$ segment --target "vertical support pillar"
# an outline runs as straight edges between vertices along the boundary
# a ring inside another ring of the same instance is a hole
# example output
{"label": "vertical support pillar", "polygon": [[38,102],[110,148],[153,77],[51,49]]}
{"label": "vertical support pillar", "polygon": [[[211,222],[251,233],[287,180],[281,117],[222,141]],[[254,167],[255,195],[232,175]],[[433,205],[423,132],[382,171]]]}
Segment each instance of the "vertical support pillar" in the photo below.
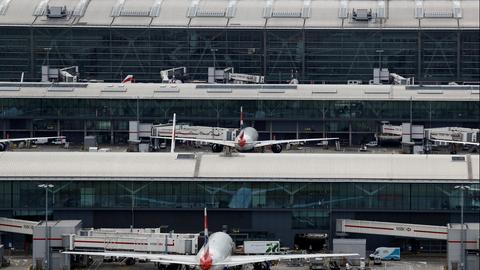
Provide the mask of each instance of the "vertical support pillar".
{"label": "vertical support pillar", "polygon": [[60,136],[61,132],[60,121],[60,119],[57,119],[57,125],[56,123],[57,129],[57,136]]}
{"label": "vertical support pillar", "polygon": [[267,30],[263,30],[263,76],[268,79],[267,72]]}
{"label": "vertical support pillar", "polygon": [[110,123],[111,121],[110,130],[110,144],[113,145],[115,144],[114,137],[114,125],[115,121],[111,120]]}
{"label": "vertical support pillar", "polygon": [[421,30],[418,30],[417,35],[417,75],[418,81],[422,81],[423,80],[422,75],[422,39]]}
{"label": "vertical support pillar", "polygon": [[305,78],[306,63],[305,65],[306,57],[306,32],[304,28],[302,31],[302,43],[303,41],[302,61],[301,74],[300,78],[296,78],[300,81],[305,81],[306,77]]}
{"label": "vertical support pillar", "polygon": [[270,140],[273,140],[273,122],[271,121],[269,121],[269,136]]}
{"label": "vertical support pillar", "polygon": [[2,103],[1,111],[2,113],[1,117],[2,115],[2,123],[1,121],[2,125],[2,138],[6,138],[6,120],[7,122],[5,115],[4,107]]}
{"label": "vertical support pillar", "polygon": [[297,119],[296,124],[296,139],[299,139],[299,123]]}
{"label": "vertical support pillar", "polygon": [[29,119],[29,123],[30,135],[28,136],[33,137],[34,137],[34,121],[32,118],[30,121]]}
{"label": "vertical support pillar", "polygon": [[34,46],[35,48],[34,41],[34,27],[30,27],[30,77],[31,79],[35,79],[35,59]]}
{"label": "vertical support pillar", "polygon": [[350,121],[349,123],[349,127],[348,125],[349,133],[349,145],[351,148],[352,144],[352,125]]}
{"label": "vertical support pillar", "polygon": [[461,35],[461,31],[457,30],[457,54],[456,65],[457,63],[456,72],[456,79],[457,81],[461,81],[461,62],[462,64],[461,57],[462,52]]}
{"label": "vertical support pillar", "polygon": [[173,116],[172,130],[171,137],[171,153],[174,153],[175,151],[175,144],[176,140],[175,138],[176,134],[175,136],[176,130],[176,113],[174,113]]}

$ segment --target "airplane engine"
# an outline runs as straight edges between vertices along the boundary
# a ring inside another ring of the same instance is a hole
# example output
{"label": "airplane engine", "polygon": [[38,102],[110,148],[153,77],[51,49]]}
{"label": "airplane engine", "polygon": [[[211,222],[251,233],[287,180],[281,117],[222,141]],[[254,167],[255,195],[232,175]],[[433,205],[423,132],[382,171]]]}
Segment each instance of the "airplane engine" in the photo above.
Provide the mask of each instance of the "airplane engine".
{"label": "airplane engine", "polygon": [[279,144],[275,144],[271,146],[271,149],[273,153],[279,153],[281,152],[283,148],[282,145]]}
{"label": "airplane engine", "polygon": [[253,265],[253,269],[256,270],[270,270],[270,264],[267,262],[262,262],[258,263],[254,263]]}
{"label": "airplane engine", "polygon": [[211,145],[212,152],[219,153],[223,151],[223,145],[216,144],[212,144],[212,147]]}
{"label": "airplane engine", "polygon": [[137,261],[133,258],[126,258],[124,261],[127,266],[134,265],[136,262]]}
{"label": "airplane engine", "polygon": [[3,151],[7,150],[6,149],[6,145],[4,143],[0,143],[0,152]]}

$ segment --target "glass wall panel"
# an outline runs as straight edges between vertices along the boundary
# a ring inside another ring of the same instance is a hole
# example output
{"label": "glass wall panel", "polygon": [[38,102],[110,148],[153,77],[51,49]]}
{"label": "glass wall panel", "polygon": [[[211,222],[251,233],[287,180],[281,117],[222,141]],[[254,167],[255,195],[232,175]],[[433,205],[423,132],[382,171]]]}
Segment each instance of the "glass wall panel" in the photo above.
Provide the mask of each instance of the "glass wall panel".
{"label": "glass wall panel", "polygon": [[207,67],[234,67],[237,72],[267,76],[266,80],[271,83],[284,83],[293,76],[299,78],[303,83],[324,82],[345,83],[349,80],[357,79],[366,83],[373,78],[372,69],[380,66],[407,77],[415,77],[417,81],[443,83],[454,81],[477,81],[480,70],[480,43],[478,31],[466,30],[358,30],[330,30],[326,29],[296,30],[184,29],[74,27],[36,28],[2,26],[0,30],[0,80],[18,80],[21,72],[25,72],[26,80],[38,81],[41,76],[41,65],[49,64],[53,67],[79,66],[82,78],[118,82],[128,74],[133,74],[138,82],[160,82],[160,70],[183,66],[187,67],[188,79],[207,80]]}

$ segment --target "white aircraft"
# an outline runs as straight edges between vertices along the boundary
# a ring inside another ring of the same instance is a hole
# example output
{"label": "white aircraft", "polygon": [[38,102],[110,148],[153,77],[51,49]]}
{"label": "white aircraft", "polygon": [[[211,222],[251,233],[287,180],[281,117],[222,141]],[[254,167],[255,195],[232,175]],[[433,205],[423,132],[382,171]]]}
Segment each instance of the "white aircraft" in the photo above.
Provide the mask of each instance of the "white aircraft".
{"label": "white aircraft", "polygon": [[[301,139],[273,140],[258,141],[258,133],[256,129],[252,127],[243,127],[243,109],[241,106],[240,113],[240,130],[239,134],[233,141],[229,140],[207,139],[200,139],[179,137],[173,136],[175,140],[198,142],[204,143],[208,143],[212,145],[212,151],[217,153],[222,152],[224,147],[227,147],[231,149],[235,149],[240,152],[246,152],[254,150],[256,148],[262,148],[267,146],[271,146],[271,151],[275,153],[279,153],[283,150],[282,144],[301,142],[315,141],[338,140],[338,137],[334,138],[323,138]],[[172,139],[172,136],[161,136],[155,138],[168,139]]]}
{"label": "white aircraft", "polygon": [[52,137],[38,137],[22,138],[4,139],[0,139],[0,152],[3,151],[5,151],[7,149],[7,145],[13,142],[30,141],[44,140],[59,139],[65,139],[65,136],[56,136]]}
{"label": "white aircraft", "polygon": [[238,266],[247,264],[264,263],[262,262],[296,259],[320,258],[333,257],[344,257],[359,256],[359,254],[298,254],[248,255],[232,255],[235,245],[231,237],[227,234],[223,232],[219,232],[213,233],[209,238],[208,233],[207,211],[205,207],[204,212],[204,228],[205,242],[203,246],[196,255],[153,254],[149,253],[127,252],[113,252],[68,251],[62,252],[66,254],[85,255],[89,256],[122,257],[141,259],[147,259],[153,262],[156,262],[163,266],[172,265],[184,265],[188,267],[193,267],[203,270],[224,270],[225,268]]}

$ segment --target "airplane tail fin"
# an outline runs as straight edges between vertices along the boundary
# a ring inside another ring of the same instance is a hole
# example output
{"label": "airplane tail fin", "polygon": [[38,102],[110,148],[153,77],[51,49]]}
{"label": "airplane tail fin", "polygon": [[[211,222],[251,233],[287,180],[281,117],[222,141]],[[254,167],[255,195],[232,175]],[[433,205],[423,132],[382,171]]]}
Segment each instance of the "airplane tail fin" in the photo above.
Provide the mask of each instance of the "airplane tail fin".
{"label": "airplane tail fin", "polygon": [[132,75],[127,75],[122,81],[121,83],[123,84],[126,83],[130,83],[134,82],[134,76]]}
{"label": "airplane tail fin", "polygon": [[208,242],[208,224],[207,213],[207,209],[206,206],[203,210],[203,233],[205,236],[205,246]]}
{"label": "airplane tail fin", "polygon": [[204,211],[204,230],[205,240],[205,244],[208,243],[208,224],[207,213],[207,209],[205,206]]}
{"label": "airplane tail fin", "polygon": [[243,106],[241,106],[240,109],[240,129],[243,129],[244,128],[243,113]]}

